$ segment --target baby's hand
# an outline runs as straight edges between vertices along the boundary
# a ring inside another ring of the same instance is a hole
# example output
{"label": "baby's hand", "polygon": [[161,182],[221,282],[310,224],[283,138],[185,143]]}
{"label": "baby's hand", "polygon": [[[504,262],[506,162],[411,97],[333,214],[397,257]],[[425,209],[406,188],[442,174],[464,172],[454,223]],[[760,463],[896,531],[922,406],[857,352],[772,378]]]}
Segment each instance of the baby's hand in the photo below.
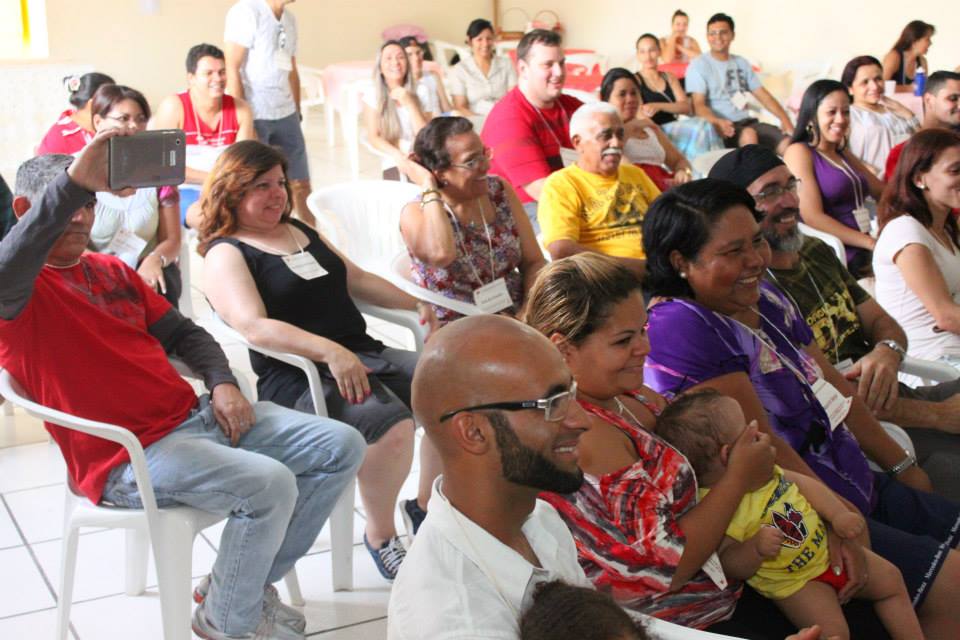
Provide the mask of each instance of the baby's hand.
{"label": "baby's hand", "polygon": [[784,537],[783,533],[773,526],[763,525],[751,540],[758,555],[764,559],[768,559],[776,557],[780,550]]}
{"label": "baby's hand", "polygon": [[844,512],[832,519],[831,524],[834,531],[843,539],[853,539],[859,536],[863,532],[866,525],[864,518],[858,513],[849,510]]}

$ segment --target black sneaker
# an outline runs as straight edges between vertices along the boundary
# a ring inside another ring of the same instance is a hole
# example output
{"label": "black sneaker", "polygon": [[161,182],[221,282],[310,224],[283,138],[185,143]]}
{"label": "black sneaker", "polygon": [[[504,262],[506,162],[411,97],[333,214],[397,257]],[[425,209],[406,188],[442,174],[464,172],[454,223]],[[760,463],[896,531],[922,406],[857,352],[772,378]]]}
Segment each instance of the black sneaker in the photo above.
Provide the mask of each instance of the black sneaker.
{"label": "black sneaker", "polygon": [[406,550],[402,542],[398,536],[394,536],[389,539],[378,549],[373,548],[364,533],[363,541],[365,546],[372,557],[379,571],[384,578],[390,582],[394,580],[401,564],[406,554]]}
{"label": "black sneaker", "polygon": [[401,500],[398,505],[406,530],[409,542],[412,543],[416,534],[427,515],[427,512],[420,508],[416,499],[410,500]]}

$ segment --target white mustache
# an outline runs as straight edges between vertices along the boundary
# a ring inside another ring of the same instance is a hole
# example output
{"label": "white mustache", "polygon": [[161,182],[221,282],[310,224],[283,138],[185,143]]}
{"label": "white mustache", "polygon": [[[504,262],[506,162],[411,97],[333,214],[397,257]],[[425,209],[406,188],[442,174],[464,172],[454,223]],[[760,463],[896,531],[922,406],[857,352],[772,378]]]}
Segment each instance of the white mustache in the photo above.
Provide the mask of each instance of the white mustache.
{"label": "white mustache", "polygon": [[618,148],[612,148],[606,150],[601,153],[602,157],[612,155],[622,156],[622,150]]}

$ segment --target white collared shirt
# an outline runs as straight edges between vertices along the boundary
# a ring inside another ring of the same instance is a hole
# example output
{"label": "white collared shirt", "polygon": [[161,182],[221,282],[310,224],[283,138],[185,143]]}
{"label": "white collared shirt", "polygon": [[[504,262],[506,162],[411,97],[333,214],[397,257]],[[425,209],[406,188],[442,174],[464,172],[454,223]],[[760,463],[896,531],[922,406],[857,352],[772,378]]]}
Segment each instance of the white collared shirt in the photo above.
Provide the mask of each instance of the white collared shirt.
{"label": "white collared shirt", "polygon": [[425,520],[404,560],[392,589],[388,612],[388,640],[446,640],[474,638],[518,640],[520,615],[531,604],[534,588],[541,582],[561,579],[570,584],[592,588],[578,563],[573,538],[553,507],[540,500],[521,528],[542,567],[536,567],[511,548],[505,545],[454,508],[441,492],[442,477],[437,479],[428,508],[429,517]]}
{"label": "white collared shirt", "polygon": [[448,79],[451,96],[459,95],[466,96],[470,110],[480,115],[486,115],[497,101],[501,99],[517,82],[517,77],[511,60],[505,56],[494,55],[488,75],[484,75],[472,54],[468,55],[450,70]]}
{"label": "white collared shirt", "polygon": [[296,55],[297,45],[297,27],[294,15],[286,6],[280,18],[276,18],[266,0],[240,0],[227,12],[224,41],[237,43],[248,50],[240,71],[245,98],[250,105],[255,120],[278,120],[291,115],[296,109],[290,86],[290,71],[278,67],[278,54],[288,60]]}

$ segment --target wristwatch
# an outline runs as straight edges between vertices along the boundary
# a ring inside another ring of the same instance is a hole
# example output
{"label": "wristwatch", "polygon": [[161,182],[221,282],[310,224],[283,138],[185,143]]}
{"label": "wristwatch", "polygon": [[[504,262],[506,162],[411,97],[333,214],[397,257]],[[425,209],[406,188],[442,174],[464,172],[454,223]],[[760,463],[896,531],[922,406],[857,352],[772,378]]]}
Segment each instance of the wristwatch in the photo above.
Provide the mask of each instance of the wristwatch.
{"label": "wristwatch", "polygon": [[899,355],[901,363],[907,355],[904,348],[899,343],[892,339],[886,339],[878,342],[877,346],[881,345],[885,346],[893,351]]}
{"label": "wristwatch", "polygon": [[902,460],[886,471],[886,474],[891,477],[895,477],[910,467],[916,464],[917,462],[916,456],[911,452],[904,450],[906,457]]}

